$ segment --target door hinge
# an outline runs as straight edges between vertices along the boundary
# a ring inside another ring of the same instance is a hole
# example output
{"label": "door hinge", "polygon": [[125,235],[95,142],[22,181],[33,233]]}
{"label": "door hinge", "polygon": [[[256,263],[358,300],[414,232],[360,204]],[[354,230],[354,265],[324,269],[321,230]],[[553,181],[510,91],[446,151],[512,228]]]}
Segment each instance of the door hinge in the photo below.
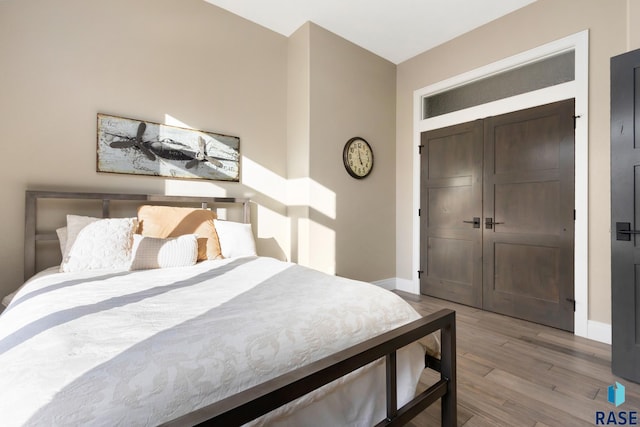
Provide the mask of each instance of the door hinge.
{"label": "door hinge", "polygon": [[580,115],[576,115],[572,116],[573,118],[573,125],[575,131],[576,128],[576,123],[578,118],[582,118],[581,117]]}
{"label": "door hinge", "polygon": [[419,154],[421,155],[422,154],[422,150],[424,147],[424,145],[418,145]]}
{"label": "door hinge", "polygon": [[566,301],[572,303],[573,305],[573,310],[575,313],[576,309],[576,300],[571,298],[566,298]]}
{"label": "door hinge", "polygon": [[419,207],[418,211],[418,215],[420,218],[421,214],[421,210]]}
{"label": "door hinge", "polygon": [[573,213],[573,218],[575,222],[576,219],[576,211],[574,208]]}
{"label": "door hinge", "polygon": [[422,274],[425,272],[423,270],[419,270],[417,271],[418,275],[418,279],[420,279]]}

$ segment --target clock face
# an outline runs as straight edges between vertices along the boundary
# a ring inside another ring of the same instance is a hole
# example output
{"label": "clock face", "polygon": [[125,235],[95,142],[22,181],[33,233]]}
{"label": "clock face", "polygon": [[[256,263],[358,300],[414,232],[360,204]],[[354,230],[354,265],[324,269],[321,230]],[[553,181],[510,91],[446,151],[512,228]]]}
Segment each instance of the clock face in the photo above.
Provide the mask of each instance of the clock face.
{"label": "clock face", "polygon": [[343,162],[348,173],[353,177],[359,179],[363,178],[370,174],[373,166],[373,152],[369,144],[363,139],[359,137],[354,137],[349,140],[344,147],[343,156]]}

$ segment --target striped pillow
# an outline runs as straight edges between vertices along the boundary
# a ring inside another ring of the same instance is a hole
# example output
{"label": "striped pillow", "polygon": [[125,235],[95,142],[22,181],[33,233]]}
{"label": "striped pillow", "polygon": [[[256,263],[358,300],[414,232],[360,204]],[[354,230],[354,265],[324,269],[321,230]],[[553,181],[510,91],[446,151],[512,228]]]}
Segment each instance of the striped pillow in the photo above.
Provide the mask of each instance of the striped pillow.
{"label": "striped pillow", "polygon": [[197,236],[194,234],[188,234],[173,238],[156,238],[134,234],[133,238],[132,259],[130,270],[136,270],[190,266],[196,264],[198,253],[198,247]]}

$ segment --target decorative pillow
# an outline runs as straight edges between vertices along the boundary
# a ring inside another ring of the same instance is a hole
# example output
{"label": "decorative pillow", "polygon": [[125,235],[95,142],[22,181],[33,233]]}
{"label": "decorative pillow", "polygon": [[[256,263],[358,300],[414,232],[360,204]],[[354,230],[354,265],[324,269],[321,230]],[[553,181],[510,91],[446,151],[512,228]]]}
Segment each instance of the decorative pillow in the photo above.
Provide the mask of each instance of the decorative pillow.
{"label": "decorative pillow", "polygon": [[214,222],[220,243],[221,250],[223,257],[228,258],[251,256],[257,256],[254,237],[252,231],[251,224],[240,223],[229,221],[216,220]]}
{"label": "decorative pillow", "polygon": [[17,290],[5,296],[2,300],[1,304],[6,308],[11,302],[17,292]]}
{"label": "decorative pillow", "polygon": [[64,256],[66,250],[67,232],[67,227],[62,227],[55,230],[58,237],[61,254]]}
{"label": "decorative pillow", "polygon": [[189,266],[193,265],[197,262],[198,248],[197,236],[194,234],[183,235],[175,238],[156,238],[134,234],[133,239],[132,260],[130,270],[135,270]]}
{"label": "decorative pillow", "polygon": [[196,234],[198,238],[198,261],[209,259],[218,259],[222,258],[218,236],[214,225],[215,213],[206,209],[201,209],[177,207],[143,205],[138,210],[138,219],[140,224],[138,232],[144,236],[159,238],[177,237],[186,234]]}
{"label": "decorative pillow", "polygon": [[101,218],[73,215],[67,215],[67,227],[64,227],[67,229],[66,236],[65,249],[63,253],[63,262],[68,255],[70,250],[74,243],[80,231],[87,225],[97,221],[101,220]]}
{"label": "decorative pillow", "polygon": [[68,272],[99,269],[127,269],[131,261],[131,248],[134,234],[138,224],[136,218],[112,218],[104,219],[71,215],[67,215],[67,242],[64,255],[60,269],[63,272]]}

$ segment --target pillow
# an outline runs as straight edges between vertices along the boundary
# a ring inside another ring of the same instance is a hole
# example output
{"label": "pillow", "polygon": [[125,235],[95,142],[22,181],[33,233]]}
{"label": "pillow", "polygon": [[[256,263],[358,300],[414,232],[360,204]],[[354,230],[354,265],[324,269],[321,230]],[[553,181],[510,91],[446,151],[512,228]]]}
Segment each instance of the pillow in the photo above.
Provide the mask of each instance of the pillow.
{"label": "pillow", "polygon": [[215,219],[214,224],[219,238],[221,250],[223,257],[228,258],[251,256],[257,256],[255,242],[251,227],[251,224],[247,224],[229,221],[223,221]]}
{"label": "pillow", "polygon": [[66,215],[67,221],[65,244],[65,249],[63,253],[63,262],[68,255],[72,245],[73,245],[79,233],[85,226],[89,224],[100,220],[101,218],[83,216],[71,215]]}
{"label": "pillow", "polygon": [[55,230],[58,237],[61,253],[64,256],[66,248],[67,234],[67,227],[62,227]]}
{"label": "pillow", "polygon": [[1,303],[5,308],[8,307],[8,306],[14,297],[17,292],[17,290],[7,295],[3,298]]}
{"label": "pillow", "polygon": [[135,270],[189,266],[193,265],[197,262],[198,248],[197,236],[194,234],[183,235],[176,238],[156,238],[134,234],[133,238],[132,259],[130,270]]}
{"label": "pillow", "polygon": [[206,209],[201,209],[177,207],[143,205],[138,209],[139,233],[145,236],[159,238],[177,237],[186,234],[195,234],[198,238],[198,261],[222,258],[218,236],[214,225],[215,213]]}
{"label": "pillow", "polygon": [[66,272],[100,269],[127,269],[131,261],[131,248],[134,234],[138,225],[136,218],[112,218],[104,219],[71,215],[67,215],[67,242],[63,259],[59,271]]}

